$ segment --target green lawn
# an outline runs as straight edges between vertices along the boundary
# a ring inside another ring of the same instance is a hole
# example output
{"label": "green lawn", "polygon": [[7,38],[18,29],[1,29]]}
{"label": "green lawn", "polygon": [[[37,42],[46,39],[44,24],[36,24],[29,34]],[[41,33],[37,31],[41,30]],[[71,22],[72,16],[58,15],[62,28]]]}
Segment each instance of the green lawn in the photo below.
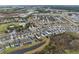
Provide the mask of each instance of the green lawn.
{"label": "green lawn", "polygon": [[0,33],[4,33],[7,29],[8,25],[12,24],[19,25],[19,23],[6,23],[4,24],[0,24]]}
{"label": "green lawn", "polygon": [[14,51],[15,48],[8,48],[4,49],[4,52],[2,53],[8,53],[12,51]]}
{"label": "green lawn", "polygon": [[65,53],[68,54],[79,54],[79,50],[65,50]]}

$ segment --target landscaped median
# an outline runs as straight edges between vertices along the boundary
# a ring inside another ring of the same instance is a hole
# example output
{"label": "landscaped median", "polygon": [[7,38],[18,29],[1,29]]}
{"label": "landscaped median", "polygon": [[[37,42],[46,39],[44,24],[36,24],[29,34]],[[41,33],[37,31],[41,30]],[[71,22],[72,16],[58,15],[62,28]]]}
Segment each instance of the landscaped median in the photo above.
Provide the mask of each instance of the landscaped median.
{"label": "landscaped median", "polygon": [[40,42],[33,43],[29,45],[25,45],[20,47],[12,48],[4,49],[6,50],[2,53],[9,54],[17,54],[30,53],[35,53],[41,51],[45,46],[49,44],[49,39],[45,37],[41,39],[43,39],[43,41],[38,41]]}

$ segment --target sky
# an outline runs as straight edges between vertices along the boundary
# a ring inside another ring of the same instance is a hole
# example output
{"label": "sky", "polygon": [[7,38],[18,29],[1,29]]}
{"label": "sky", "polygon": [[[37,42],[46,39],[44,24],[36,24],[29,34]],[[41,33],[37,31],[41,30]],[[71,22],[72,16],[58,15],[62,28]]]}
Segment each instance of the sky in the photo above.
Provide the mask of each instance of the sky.
{"label": "sky", "polygon": [[79,0],[0,0],[0,5],[79,5]]}

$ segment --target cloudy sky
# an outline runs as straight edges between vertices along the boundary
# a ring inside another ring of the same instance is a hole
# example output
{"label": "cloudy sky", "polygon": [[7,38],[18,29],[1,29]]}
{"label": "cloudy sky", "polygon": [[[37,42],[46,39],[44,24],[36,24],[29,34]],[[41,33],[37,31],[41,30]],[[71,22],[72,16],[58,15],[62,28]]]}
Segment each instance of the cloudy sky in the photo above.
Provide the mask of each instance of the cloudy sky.
{"label": "cloudy sky", "polygon": [[0,5],[78,5],[79,4],[79,0],[0,0]]}

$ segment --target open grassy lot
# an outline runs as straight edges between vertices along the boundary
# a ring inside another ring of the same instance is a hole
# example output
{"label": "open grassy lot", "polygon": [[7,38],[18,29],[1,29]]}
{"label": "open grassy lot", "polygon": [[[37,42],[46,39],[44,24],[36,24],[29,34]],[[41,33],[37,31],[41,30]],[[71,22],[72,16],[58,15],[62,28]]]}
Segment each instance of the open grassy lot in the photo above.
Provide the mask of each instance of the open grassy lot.
{"label": "open grassy lot", "polygon": [[0,24],[0,33],[4,33],[7,29],[8,26],[12,24],[19,25],[19,23],[2,23],[4,24]]}
{"label": "open grassy lot", "polygon": [[79,50],[65,50],[65,53],[68,54],[79,54]]}

